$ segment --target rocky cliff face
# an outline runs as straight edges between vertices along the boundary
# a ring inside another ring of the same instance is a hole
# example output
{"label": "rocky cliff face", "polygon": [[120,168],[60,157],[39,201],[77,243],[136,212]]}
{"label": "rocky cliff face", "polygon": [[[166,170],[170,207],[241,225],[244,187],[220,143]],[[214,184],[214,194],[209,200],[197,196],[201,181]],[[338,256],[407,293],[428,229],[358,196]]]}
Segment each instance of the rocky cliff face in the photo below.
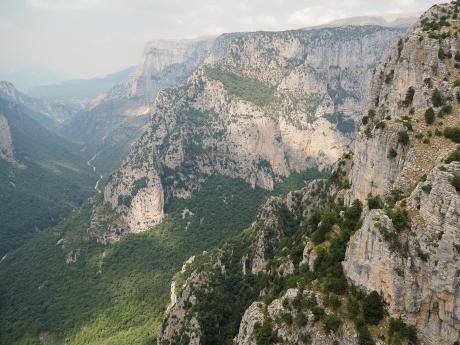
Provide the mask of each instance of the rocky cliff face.
{"label": "rocky cliff face", "polygon": [[[368,26],[271,33],[252,33],[237,35],[225,35],[217,40],[211,55],[190,77],[184,87],[164,91],[158,95],[149,130],[153,142],[155,159],[159,162],[158,177],[162,182],[165,198],[189,196],[208,175],[217,174],[242,178],[252,185],[272,189],[275,183],[292,173],[313,167],[328,168],[346,150],[354,135],[354,126],[361,113],[366,93],[366,85],[376,64],[401,33],[401,29]],[[112,184],[123,184],[122,179],[131,180],[131,172],[122,168],[107,186],[105,198],[118,199],[117,190]],[[144,230],[140,225],[126,231]],[[115,207],[117,214],[124,211]]]}
{"label": "rocky cliff face", "polygon": [[7,118],[3,115],[0,114],[0,158],[16,166],[19,166],[19,162],[16,159],[14,153],[14,149],[9,124]]}
{"label": "rocky cliff face", "polygon": [[95,164],[103,170],[111,170],[127,152],[129,146],[143,130],[144,126],[148,123],[150,109],[158,92],[162,89],[181,85],[197,66],[208,56],[213,43],[213,37],[194,40],[175,40],[153,41],[148,43],[143,56],[142,62],[128,79],[116,86],[106,94],[99,96],[88,104],[85,110],[79,114],[66,126],[64,133],[81,143],[88,154],[88,158],[98,153]]}
{"label": "rocky cliff face", "polygon": [[460,125],[458,114],[458,45],[458,24],[456,7],[451,4],[432,7],[392,51],[388,58],[377,68],[374,75],[367,107],[369,112],[354,150],[354,163],[351,175],[351,189],[348,195],[350,201],[357,197],[364,202],[369,194],[393,198],[399,194],[396,209],[406,213],[411,222],[401,227],[398,217],[390,219],[384,212],[373,210],[364,219],[363,227],[351,238],[344,263],[344,270],[349,281],[369,291],[377,290],[389,305],[390,316],[401,316],[416,326],[425,344],[451,344],[460,338],[459,298],[459,254],[456,247],[460,235],[459,218],[459,193],[450,181],[458,174],[458,163],[442,164],[448,154],[455,150],[455,141],[444,137],[447,128],[454,128]]}

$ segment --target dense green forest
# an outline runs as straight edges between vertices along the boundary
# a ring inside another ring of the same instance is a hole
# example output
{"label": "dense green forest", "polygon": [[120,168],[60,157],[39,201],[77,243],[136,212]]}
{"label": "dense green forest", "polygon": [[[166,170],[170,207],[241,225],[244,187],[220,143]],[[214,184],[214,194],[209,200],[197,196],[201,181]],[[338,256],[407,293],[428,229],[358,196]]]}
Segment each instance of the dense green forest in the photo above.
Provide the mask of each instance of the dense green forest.
{"label": "dense green forest", "polygon": [[21,163],[22,167],[14,166],[0,159],[0,257],[17,246],[33,234],[56,224],[74,208],[81,205],[94,191],[93,187],[96,179],[93,173],[80,156],[74,146],[46,129],[36,121],[32,119],[27,109],[19,107],[13,103],[0,99],[0,113],[4,115],[8,121],[14,146],[15,158]]}
{"label": "dense green forest", "polygon": [[[36,344],[38,334],[49,334],[68,344],[151,344],[156,335],[156,331],[164,309],[169,301],[170,283],[173,276],[190,256],[212,248],[240,232],[249,226],[259,207],[270,193],[260,188],[251,189],[244,181],[215,176],[207,181],[202,188],[189,199],[172,200],[167,206],[168,215],[163,223],[141,234],[127,236],[116,244],[104,246],[89,238],[87,233],[92,205],[87,205],[77,210],[67,219],[55,227],[36,236],[19,249],[9,255],[0,265],[0,344]],[[284,195],[288,190],[300,188],[306,179],[316,178],[324,175],[314,170],[303,173],[294,174],[271,193]],[[66,265],[66,257],[70,252],[79,253],[78,262]],[[187,208],[191,213],[183,212]]]}

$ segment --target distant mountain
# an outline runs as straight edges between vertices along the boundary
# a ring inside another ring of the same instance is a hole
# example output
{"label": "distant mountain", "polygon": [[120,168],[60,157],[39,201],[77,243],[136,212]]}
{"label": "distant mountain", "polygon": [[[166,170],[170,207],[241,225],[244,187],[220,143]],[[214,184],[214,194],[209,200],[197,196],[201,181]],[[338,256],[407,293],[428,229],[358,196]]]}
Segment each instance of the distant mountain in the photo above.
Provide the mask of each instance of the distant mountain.
{"label": "distant mountain", "polygon": [[159,91],[166,88],[175,87],[185,82],[196,67],[206,58],[213,43],[213,38],[204,38],[189,40],[158,40],[149,42],[145,49],[142,61],[132,74],[109,91],[92,100],[64,129],[64,134],[76,142],[80,143],[88,159],[94,157],[94,163],[103,173],[115,167],[126,153],[132,141],[138,137],[149,120],[149,111]]}
{"label": "distant mountain", "polygon": [[40,85],[51,84],[55,84],[60,82],[66,78],[54,72],[42,67],[30,66],[28,67],[13,70],[3,69],[2,70],[0,66],[0,80],[6,80],[14,84],[16,88],[22,92],[26,92],[30,88]]}
{"label": "distant mountain", "polygon": [[32,118],[48,129],[55,130],[63,124],[71,119],[81,108],[60,102],[45,101],[37,98],[31,97],[17,90],[12,83],[5,81],[0,81],[0,98],[4,100],[16,103],[18,107],[27,108],[27,111]]}
{"label": "distant mountain", "polygon": [[[9,83],[0,83],[0,217],[1,221],[0,232],[0,256],[15,248],[32,233],[49,227],[55,224],[75,207],[85,201],[92,193],[95,179],[90,168],[82,158],[78,156],[76,147],[45,128],[54,120],[38,110],[39,106],[32,109],[27,106],[34,106],[33,102],[28,103],[29,99],[21,94]],[[9,94],[4,92],[7,85]]]}
{"label": "distant mountain", "polygon": [[357,26],[376,25],[389,27],[406,28],[416,23],[421,13],[411,13],[409,14],[387,14],[380,16],[359,16],[340,19],[332,21],[322,25],[316,26],[317,28],[328,27],[353,26]]}
{"label": "distant mountain", "polygon": [[110,90],[115,85],[126,79],[133,71],[132,67],[120,71],[101,78],[68,80],[55,84],[37,86],[33,87],[28,90],[29,95],[47,100],[51,100],[64,102],[81,103],[85,103],[95,97]]}

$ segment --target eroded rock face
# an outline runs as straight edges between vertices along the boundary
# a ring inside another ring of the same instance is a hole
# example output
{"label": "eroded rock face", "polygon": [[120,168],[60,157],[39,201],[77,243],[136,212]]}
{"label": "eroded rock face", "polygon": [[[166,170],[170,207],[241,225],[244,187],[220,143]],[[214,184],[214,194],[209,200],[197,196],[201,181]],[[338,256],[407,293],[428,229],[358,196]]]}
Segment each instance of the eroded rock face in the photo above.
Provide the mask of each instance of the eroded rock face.
{"label": "eroded rock face", "polygon": [[16,166],[20,166],[19,162],[15,158],[14,153],[14,149],[9,124],[7,118],[0,113],[0,158]]}
{"label": "eroded rock face", "polygon": [[[419,184],[410,196],[411,232],[406,235],[397,234],[391,221],[382,210],[373,210],[367,214],[362,227],[350,240],[343,265],[345,274],[352,283],[369,291],[377,290],[389,305],[389,314],[395,317],[402,315],[411,323],[416,325],[425,344],[451,344],[459,339],[460,335],[460,275],[460,256],[457,248],[460,240],[460,195],[450,182],[454,174],[460,174],[460,163],[451,163],[444,172],[436,167],[428,176],[426,181]],[[395,249],[391,239],[399,238],[401,248]]]}
{"label": "eroded rock face", "polygon": [[[151,139],[145,134],[137,143],[142,149],[134,148],[128,156],[127,160],[123,163],[116,176],[109,180],[104,191],[104,200],[112,209],[117,210],[117,220],[112,220],[113,225],[102,236],[98,235],[99,240],[103,242],[112,242],[118,240],[124,233],[126,229],[134,233],[153,226],[157,224],[163,219],[164,213],[164,193],[159,174]],[[97,224],[92,224],[95,229]]]}
{"label": "eroded rock face", "polygon": [[[147,133],[152,139],[154,159],[158,162],[157,173],[160,177],[165,200],[174,197],[189,197],[207,177],[216,174],[243,179],[251,185],[269,189],[293,172],[299,172],[313,167],[328,168],[346,151],[354,136],[354,124],[360,116],[366,95],[366,87],[373,68],[401,33],[401,29],[370,26],[295,31],[276,33],[252,33],[223,36],[217,39],[206,62],[197,68],[182,88],[164,90],[158,94]],[[142,222],[127,231],[140,231],[146,229]],[[110,186],[113,201],[120,194]],[[148,63],[159,68],[161,62],[154,59]],[[114,175],[113,180],[123,179],[123,174]],[[130,185],[120,181],[116,184]],[[142,151],[141,145],[135,146]]]}
{"label": "eroded rock face", "polygon": [[[433,106],[432,97],[434,91],[438,89],[445,99],[454,99],[458,88],[453,86],[455,69],[453,58],[439,58],[439,50],[455,55],[459,45],[458,38],[454,35],[441,39],[431,38],[422,28],[421,21],[439,18],[446,14],[448,10],[446,6],[435,6],[426,12],[411,30],[400,39],[399,43],[392,48],[388,56],[376,69],[371,81],[368,99],[365,109],[366,123],[362,127],[354,147],[354,162],[350,180],[352,187],[347,199],[350,202],[357,198],[363,202],[369,193],[382,196],[394,189],[406,192],[413,188],[420,177],[429,172],[435,165],[440,157],[451,151],[454,146],[452,142],[435,137],[430,141],[429,145],[422,145],[422,137],[428,138],[427,133],[436,129],[426,125],[423,115],[428,108]],[[405,132],[409,127],[409,146],[399,142],[399,132]],[[413,96],[409,103],[405,104],[406,97],[411,87],[414,91]],[[459,125],[456,119],[449,118],[445,121],[450,125]],[[368,116],[370,110],[374,115]],[[421,136],[418,140],[417,135]]]}

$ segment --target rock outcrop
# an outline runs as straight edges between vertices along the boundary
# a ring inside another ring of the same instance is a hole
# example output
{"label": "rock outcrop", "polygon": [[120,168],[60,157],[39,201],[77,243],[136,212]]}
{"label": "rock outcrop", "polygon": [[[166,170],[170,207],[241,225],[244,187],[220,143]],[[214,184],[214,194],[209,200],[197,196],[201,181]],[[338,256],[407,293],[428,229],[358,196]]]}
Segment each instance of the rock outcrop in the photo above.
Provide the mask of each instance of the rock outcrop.
{"label": "rock outcrop", "polygon": [[16,166],[20,166],[20,163],[16,159],[14,155],[14,149],[9,124],[7,118],[0,113],[0,158]]}

